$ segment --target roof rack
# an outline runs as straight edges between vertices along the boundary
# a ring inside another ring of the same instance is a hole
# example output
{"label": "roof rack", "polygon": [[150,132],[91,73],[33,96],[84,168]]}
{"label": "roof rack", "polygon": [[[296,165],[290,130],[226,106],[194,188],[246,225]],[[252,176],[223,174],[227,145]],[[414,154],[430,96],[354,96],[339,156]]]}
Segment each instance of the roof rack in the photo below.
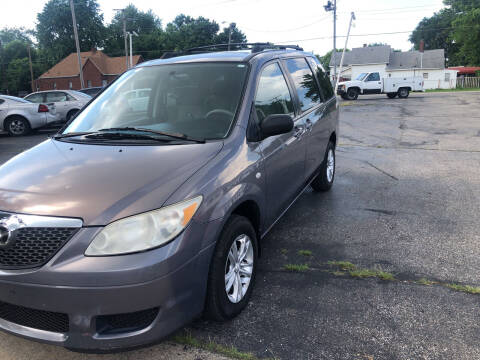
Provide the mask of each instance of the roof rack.
{"label": "roof rack", "polygon": [[252,53],[257,53],[266,50],[282,50],[291,49],[301,51],[304,49],[296,45],[288,45],[268,43],[269,42],[263,43],[258,42],[256,43],[229,43],[215,44],[209,45],[190,48],[183,51],[173,52],[165,52],[161,57],[161,59],[166,59],[183,55],[201,53],[207,52],[224,51],[228,49],[229,47],[233,50],[237,50],[248,49],[252,51]]}

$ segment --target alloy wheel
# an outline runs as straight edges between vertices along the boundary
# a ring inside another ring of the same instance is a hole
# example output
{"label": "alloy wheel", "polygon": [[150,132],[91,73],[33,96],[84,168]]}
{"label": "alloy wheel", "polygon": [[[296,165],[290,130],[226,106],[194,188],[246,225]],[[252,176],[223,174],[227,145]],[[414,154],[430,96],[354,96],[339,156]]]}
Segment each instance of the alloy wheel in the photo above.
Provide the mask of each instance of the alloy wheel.
{"label": "alloy wheel", "polygon": [[225,266],[225,290],[230,302],[235,303],[239,303],[244,297],[249,287],[253,272],[254,254],[252,242],[249,236],[242,234],[234,240],[229,250]]}
{"label": "alloy wheel", "polygon": [[329,149],[327,157],[327,167],[326,165],[327,178],[328,182],[331,182],[333,179],[335,167],[335,160],[334,156],[333,151],[332,149]]}
{"label": "alloy wheel", "polygon": [[23,122],[24,121],[19,119],[15,119],[11,121],[9,127],[10,132],[15,135],[20,135],[24,133],[25,131],[25,123]]}

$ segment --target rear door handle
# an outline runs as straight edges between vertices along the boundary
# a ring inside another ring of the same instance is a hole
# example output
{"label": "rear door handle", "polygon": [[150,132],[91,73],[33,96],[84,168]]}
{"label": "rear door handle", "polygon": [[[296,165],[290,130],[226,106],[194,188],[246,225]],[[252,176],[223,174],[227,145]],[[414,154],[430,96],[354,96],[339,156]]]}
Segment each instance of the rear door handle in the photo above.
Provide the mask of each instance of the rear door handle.
{"label": "rear door handle", "polygon": [[309,119],[307,119],[306,122],[306,129],[307,131],[312,129],[313,125],[312,121]]}

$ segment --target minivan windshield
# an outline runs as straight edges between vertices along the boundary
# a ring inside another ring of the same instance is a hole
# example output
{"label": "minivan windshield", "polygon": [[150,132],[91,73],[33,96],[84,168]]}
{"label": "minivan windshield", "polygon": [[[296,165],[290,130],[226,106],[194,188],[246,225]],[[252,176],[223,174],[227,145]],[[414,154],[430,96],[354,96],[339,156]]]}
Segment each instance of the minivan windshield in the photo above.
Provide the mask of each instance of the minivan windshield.
{"label": "minivan windshield", "polygon": [[356,79],[356,80],[361,81],[364,79],[367,74],[368,73],[362,73],[358,75]]}
{"label": "minivan windshield", "polygon": [[241,95],[247,72],[247,65],[242,63],[203,63],[173,64],[139,67],[125,73],[86,107],[61,134],[87,133],[109,129],[120,131],[124,128],[142,128],[172,134],[178,134],[197,139],[220,139],[226,136],[231,126],[241,99]]}

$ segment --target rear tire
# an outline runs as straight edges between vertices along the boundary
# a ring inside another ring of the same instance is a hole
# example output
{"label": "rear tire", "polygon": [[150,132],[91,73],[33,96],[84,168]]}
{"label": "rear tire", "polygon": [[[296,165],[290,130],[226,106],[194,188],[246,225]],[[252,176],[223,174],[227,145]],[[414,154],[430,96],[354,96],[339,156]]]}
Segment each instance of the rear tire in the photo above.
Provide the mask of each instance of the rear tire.
{"label": "rear tire", "polygon": [[[258,253],[258,249],[256,233],[252,225],[248,219],[242,216],[232,215],[225,225],[216,245],[215,251],[211,262],[208,282],[205,312],[205,317],[218,321],[226,321],[238,315],[247,305],[253,289],[256,272],[256,266]],[[244,255],[244,259],[241,259],[242,251],[241,245],[248,243],[250,244]],[[233,279],[231,283],[227,278],[231,273],[230,279]],[[249,271],[251,274],[249,280],[248,278]],[[239,251],[232,251],[233,249],[237,249]],[[248,280],[248,285],[244,286]]]}
{"label": "rear tire", "polygon": [[355,88],[349,88],[347,91],[347,95],[346,95],[348,100],[356,100],[358,97],[359,93],[357,89]]}
{"label": "rear tire", "polygon": [[387,93],[387,97],[391,99],[394,99],[397,95],[397,93]]}
{"label": "rear tire", "polygon": [[330,141],[327,147],[323,162],[320,168],[320,171],[316,178],[312,181],[311,185],[314,191],[319,192],[324,192],[330,190],[333,184],[335,176],[335,168],[336,164],[335,157],[335,147],[334,143]]}
{"label": "rear tire", "polygon": [[30,123],[24,118],[20,116],[12,116],[12,117],[8,119],[5,123],[5,130],[12,136],[18,137],[19,136],[24,136],[30,133],[31,129]]}
{"label": "rear tire", "polygon": [[407,88],[400,88],[398,91],[398,97],[401,98],[407,98],[409,95],[409,89]]}

